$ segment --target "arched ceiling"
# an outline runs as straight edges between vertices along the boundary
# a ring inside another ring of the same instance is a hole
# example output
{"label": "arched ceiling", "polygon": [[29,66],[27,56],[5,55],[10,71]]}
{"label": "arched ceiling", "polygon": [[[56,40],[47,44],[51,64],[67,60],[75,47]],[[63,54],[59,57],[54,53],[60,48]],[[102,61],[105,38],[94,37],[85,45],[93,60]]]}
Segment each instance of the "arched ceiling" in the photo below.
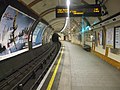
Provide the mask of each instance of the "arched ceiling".
{"label": "arched ceiling", "polygon": [[60,32],[62,28],[63,28],[65,23],[65,19],[63,18],[59,19],[53,19],[50,21],[49,22],[50,25],[54,28],[55,32]]}
{"label": "arched ceiling", "polygon": [[[27,5],[27,6],[33,10],[42,18],[50,24],[54,29],[54,30],[59,31],[62,29],[65,24],[65,18],[56,18],[55,11],[55,7],[59,5],[66,5],[66,0],[18,0],[20,1]],[[101,4],[103,8],[101,9],[104,11],[108,11],[108,14],[104,16],[97,18],[99,17],[87,17],[83,20],[87,21],[85,22],[91,25],[94,23],[99,22],[99,21],[104,19],[118,12],[120,12],[120,8],[119,6],[120,0],[70,0],[72,6],[82,5],[87,4],[93,4],[97,3],[94,1],[98,1],[98,3],[102,2],[102,4]],[[75,18],[70,18],[71,22],[70,21],[71,25],[70,28],[72,29],[75,25],[75,23],[78,27],[81,26],[81,21],[82,21],[81,17],[73,17]]]}

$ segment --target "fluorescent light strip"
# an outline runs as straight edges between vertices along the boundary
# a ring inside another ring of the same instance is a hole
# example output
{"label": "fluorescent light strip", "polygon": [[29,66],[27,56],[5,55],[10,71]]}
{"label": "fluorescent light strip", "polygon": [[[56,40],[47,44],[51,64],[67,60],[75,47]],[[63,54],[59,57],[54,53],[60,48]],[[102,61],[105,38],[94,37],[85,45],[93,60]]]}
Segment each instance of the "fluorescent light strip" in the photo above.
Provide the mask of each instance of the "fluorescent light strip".
{"label": "fluorescent light strip", "polygon": [[66,21],[64,27],[61,32],[63,32],[64,31],[68,24],[70,15],[69,16],[70,9],[69,11],[70,5],[70,0],[67,0],[66,4],[67,6],[68,14],[67,12],[68,16],[66,17]]}
{"label": "fluorescent light strip", "polygon": [[66,3],[68,11],[68,17],[69,19],[69,15],[70,9],[69,11],[70,7],[70,0],[67,0],[67,3]]}

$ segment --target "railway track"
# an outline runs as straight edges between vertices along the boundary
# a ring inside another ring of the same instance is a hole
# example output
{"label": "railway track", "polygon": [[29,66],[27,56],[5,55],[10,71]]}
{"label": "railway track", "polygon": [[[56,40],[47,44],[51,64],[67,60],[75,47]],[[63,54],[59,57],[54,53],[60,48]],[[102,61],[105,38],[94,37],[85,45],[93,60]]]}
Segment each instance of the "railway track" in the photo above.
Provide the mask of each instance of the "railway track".
{"label": "railway track", "polygon": [[22,66],[18,69],[16,70],[8,76],[0,81],[0,90],[35,90],[39,84],[38,82],[40,82],[49,68],[55,57],[60,47],[58,44],[54,44],[52,45],[45,51],[40,55],[29,62]]}

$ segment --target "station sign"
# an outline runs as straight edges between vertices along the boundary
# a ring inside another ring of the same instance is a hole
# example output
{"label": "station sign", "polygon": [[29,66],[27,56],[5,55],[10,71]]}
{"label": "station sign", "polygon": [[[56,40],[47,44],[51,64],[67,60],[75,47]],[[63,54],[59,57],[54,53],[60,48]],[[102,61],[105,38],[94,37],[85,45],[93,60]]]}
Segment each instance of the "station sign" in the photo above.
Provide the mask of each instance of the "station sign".
{"label": "station sign", "polygon": [[[70,6],[69,11],[69,16],[72,17],[79,17],[83,16],[88,17],[95,17],[103,15],[101,13],[101,6],[96,4],[92,5],[88,5],[76,6]],[[68,11],[67,6],[57,6],[56,9],[56,17],[68,17]]]}

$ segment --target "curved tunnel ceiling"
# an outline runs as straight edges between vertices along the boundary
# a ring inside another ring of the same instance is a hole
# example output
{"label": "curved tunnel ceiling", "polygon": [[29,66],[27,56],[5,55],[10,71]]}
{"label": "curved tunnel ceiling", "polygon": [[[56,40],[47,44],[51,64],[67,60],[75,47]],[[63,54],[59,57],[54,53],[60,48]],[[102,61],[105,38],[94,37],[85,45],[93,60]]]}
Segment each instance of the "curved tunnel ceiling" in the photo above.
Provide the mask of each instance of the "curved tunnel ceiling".
{"label": "curved tunnel ceiling", "polygon": [[[29,8],[33,9],[36,13],[38,13],[40,17],[41,17],[49,23],[52,22],[50,23],[54,22],[52,23],[56,22],[60,24],[52,24],[52,26],[54,29],[55,30],[62,29],[64,25],[63,21],[64,22],[65,22],[65,18],[61,19],[62,18],[57,18],[56,20],[55,11],[55,7],[59,5],[66,5],[66,0],[51,0],[53,1],[47,0],[18,0],[21,1],[26,4]],[[96,23],[114,14],[118,12],[120,12],[120,7],[118,7],[119,5],[120,0],[98,0],[97,1],[99,2],[97,3],[103,3],[101,4],[102,6],[102,10],[104,11],[108,11],[108,14],[104,16],[100,17],[87,17],[83,20],[89,25],[93,25],[91,24]],[[87,4],[95,4],[96,2],[95,2],[96,0],[76,0],[70,0],[72,6],[82,5]],[[80,16],[79,18],[78,16],[78,18],[71,18],[72,22],[73,21],[74,21],[75,24],[76,21],[76,24],[81,24],[80,22],[82,21]],[[114,6],[114,8],[113,8],[110,6]],[[72,24],[73,24],[73,23],[70,23]],[[73,26],[75,25],[71,25]],[[82,25],[78,25],[80,26]],[[75,19],[73,20],[72,19],[73,19]]]}

